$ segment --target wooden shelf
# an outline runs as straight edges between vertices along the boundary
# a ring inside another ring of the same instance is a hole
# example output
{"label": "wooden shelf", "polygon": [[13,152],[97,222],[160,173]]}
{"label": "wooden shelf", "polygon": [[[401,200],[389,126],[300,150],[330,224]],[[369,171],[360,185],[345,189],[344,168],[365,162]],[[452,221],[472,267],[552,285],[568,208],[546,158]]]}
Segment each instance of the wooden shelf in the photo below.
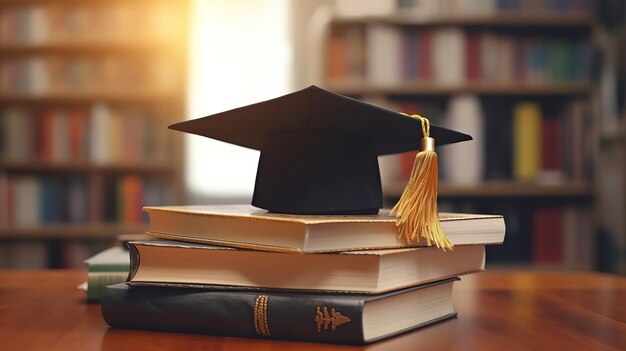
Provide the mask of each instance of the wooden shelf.
{"label": "wooden shelf", "polygon": [[[115,3],[124,2],[124,0],[91,0],[87,1],[81,0],[0,0],[0,7],[12,7],[16,6],[19,7],[27,5],[38,4],[48,4],[52,3],[63,4],[82,4],[86,6],[93,6],[99,4]],[[147,2],[153,0],[135,0],[140,1]]]}
{"label": "wooden shelf", "polygon": [[[439,184],[438,193],[439,197],[469,197],[492,198],[511,198],[534,197],[557,198],[588,198],[593,197],[593,188],[591,184],[583,183],[578,183],[554,185],[548,185],[528,183],[506,182],[486,182],[475,185],[456,185],[444,183]],[[382,192],[388,197],[400,197],[406,184],[402,181],[385,187]]]}
{"label": "wooden shelf", "polygon": [[576,265],[565,263],[549,263],[541,264],[530,262],[525,263],[521,262],[515,263],[505,263],[496,261],[495,263],[488,263],[493,261],[487,261],[486,270],[491,271],[521,271],[519,270],[538,272],[569,272],[592,271],[591,267],[586,267],[582,265]]}
{"label": "wooden shelf", "polygon": [[172,49],[172,43],[158,42],[151,43],[149,42],[144,42],[140,44],[128,42],[128,43],[115,42],[94,44],[90,42],[82,43],[77,43],[73,41],[65,43],[61,42],[57,43],[32,44],[0,44],[0,56],[18,56],[22,55],[59,54],[113,54],[134,53],[144,55],[146,51],[163,51]]}
{"label": "wooden shelf", "polygon": [[173,166],[165,163],[123,163],[97,164],[90,162],[80,162],[58,163],[43,162],[34,160],[30,162],[18,161],[0,161],[0,170],[19,172],[51,173],[72,172],[110,172],[153,173],[166,173],[175,171]]}
{"label": "wooden shelf", "polygon": [[122,234],[134,234],[143,233],[147,230],[147,225],[141,224],[46,224],[37,227],[23,228],[0,228],[0,238],[17,239],[87,239],[91,238],[106,239],[113,239]]}
{"label": "wooden shelf", "polygon": [[592,89],[591,84],[587,83],[536,84],[494,83],[467,83],[455,86],[445,86],[428,83],[421,83],[407,82],[391,86],[380,85],[365,83],[331,83],[327,84],[328,88],[333,91],[346,95],[374,95],[378,94],[389,95],[447,95],[465,93],[469,93],[483,95],[529,95],[568,96],[585,95],[590,93]]}
{"label": "wooden shelf", "polygon": [[[169,94],[156,92],[150,93],[137,93],[133,92],[123,93],[124,92],[116,93],[83,93],[79,92],[73,93],[43,94],[14,94],[1,92],[0,99],[0,103],[29,104],[71,103],[91,103],[101,101],[120,103],[161,102],[174,100],[178,98],[176,93]],[[136,91],[143,91],[140,87]]]}
{"label": "wooden shelf", "polygon": [[383,16],[371,16],[348,18],[337,18],[333,20],[333,24],[367,24],[380,23],[409,26],[444,26],[485,27],[561,27],[590,29],[594,23],[593,17],[588,14],[583,13],[579,14],[529,14],[509,13],[503,12],[492,16],[480,17],[438,17],[420,18],[409,13],[405,14],[401,13]]}

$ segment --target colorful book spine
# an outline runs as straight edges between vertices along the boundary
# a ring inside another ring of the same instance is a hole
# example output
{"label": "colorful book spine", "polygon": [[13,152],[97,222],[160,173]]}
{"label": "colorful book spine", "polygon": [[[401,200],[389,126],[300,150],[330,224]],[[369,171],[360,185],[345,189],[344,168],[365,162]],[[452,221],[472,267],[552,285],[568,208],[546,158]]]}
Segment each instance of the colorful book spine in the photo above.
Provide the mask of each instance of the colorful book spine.
{"label": "colorful book spine", "polygon": [[401,56],[402,62],[402,77],[407,80],[417,80],[419,77],[419,64],[420,55],[418,39],[418,31],[405,31],[402,36],[402,52]]}
{"label": "colorful book spine", "polygon": [[432,59],[434,71],[434,82],[441,85],[457,85],[463,83],[465,79],[465,33],[459,28],[444,28],[433,32],[432,51]]}
{"label": "colorful book spine", "polygon": [[483,104],[485,119],[484,125],[485,127],[485,147],[484,151],[485,155],[485,179],[489,181],[492,180],[512,180],[512,155],[513,135],[511,111],[510,104],[494,103]]}
{"label": "colorful book spine", "polygon": [[366,31],[365,40],[366,68],[365,72],[366,80],[371,83],[389,86],[400,83],[402,79],[402,60],[401,56],[402,48],[402,34],[400,30],[394,26],[382,24],[375,24],[367,27]]}
{"label": "colorful book spine", "polygon": [[514,108],[513,119],[514,142],[513,145],[514,156],[513,154],[513,170],[514,178],[519,181],[534,181],[539,171],[541,162],[541,137],[542,133],[541,129],[542,121],[541,110],[538,104],[530,102],[518,103]]}
{"label": "colorful book spine", "polygon": [[464,146],[458,145],[452,145],[444,150],[442,150],[441,159],[441,164],[445,179],[451,183],[460,184],[476,184],[483,180],[484,176],[484,138],[482,137],[484,130],[484,118],[480,102],[477,96],[466,94],[453,96],[449,101],[448,111],[445,120],[445,126],[454,130],[462,130],[471,135],[474,139],[472,143]]}
{"label": "colorful book spine", "polygon": [[[410,151],[402,154],[401,161],[401,173],[403,179],[409,179],[413,169],[415,162],[417,151]],[[423,113],[420,105],[416,103],[405,103],[400,105],[401,109],[400,111],[405,114],[412,115],[416,114],[419,115]]]}
{"label": "colorful book spine", "polygon": [[533,220],[533,253],[532,262],[538,264],[561,264],[563,260],[563,214],[561,209],[553,208],[548,209],[540,209],[535,212]]}
{"label": "colorful book spine", "polygon": [[130,223],[142,223],[143,213],[141,209],[144,205],[143,200],[143,180],[138,176],[124,176],[119,180],[118,187],[119,192],[118,195],[118,208],[119,212],[118,216],[123,222]]}
{"label": "colorful book spine", "polygon": [[419,34],[419,49],[421,53],[419,64],[419,77],[421,81],[432,81],[433,77],[432,49],[432,30],[422,30]]}
{"label": "colorful book spine", "polygon": [[561,119],[557,118],[545,118],[542,120],[541,133],[542,137],[541,146],[541,168],[539,180],[545,183],[560,183],[564,181],[565,176],[562,163],[562,150],[561,148],[563,143],[562,136],[562,132]]}
{"label": "colorful book spine", "polygon": [[481,61],[482,63],[481,53],[482,53],[479,33],[472,33],[467,36],[467,39],[465,44],[466,56],[466,60],[465,62],[466,66],[467,80],[471,82],[476,81],[481,79],[483,75],[482,72]]}
{"label": "colorful book spine", "polygon": [[327,53],[328,53],[327,68],[328,79],[332,81],[339,81],[348,76],[348,49],[347,38],[344,32],[336,31],[331,34],[329,41]]}
{"label": "colorful book spine", "polygon": [[[589,78],[591,49],[586,38],[565,39],[557,35],[544,37],[524,36],[486,31],[464,31],[458,28],[416,29],[390,25],[370,24],[365,27],[365,38],[358,35],[347,36],[345,28],[329,36],[328,43],[328,79],[332,82],[353,81],[377,84],[394,84],[417,81],[445,85],[479,82],[495,82],[515,84],[559,84],[573,82],[586,82]],[[365,74],[355,68],[363,59],[366,66]]]}
{"label": "colorful book spine", "polygon": [[83,108],[50,108],[41,110],[13,107],[0,109],[0,159],[5,160],[34,161],[42,161],[48,164],[65,164],[75,162],[91,162],[99,164],[143,162],[158,162],[166,158],[168,151],[167,145],[163,145],[159,132],[154,125],[161,115],[147,109],[143,110],[120,107],[114,107],[104,104],[96,104],[89,109]]}
{"label": "colorful book spine", "polygon": [[0,213],[1,225],[10,228],[20,228],[37,227],[43,224],[52,223],[94,223],[109,222],[135,224],[144,223],[147,219],[141,208],[145,205],[157,205],[166,203],[171,200],[165,183],[149,178],[133,175],[106,177],[99,175],[66,178],[51,176],[26,176],[1,174],[0,179]]}

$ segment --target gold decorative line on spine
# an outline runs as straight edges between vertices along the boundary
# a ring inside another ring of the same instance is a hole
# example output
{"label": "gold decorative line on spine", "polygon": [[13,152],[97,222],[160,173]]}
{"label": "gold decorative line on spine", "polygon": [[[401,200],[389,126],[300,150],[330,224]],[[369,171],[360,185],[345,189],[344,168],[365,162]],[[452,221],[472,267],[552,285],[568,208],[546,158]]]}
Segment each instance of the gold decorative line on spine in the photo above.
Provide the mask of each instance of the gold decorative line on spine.
{"label": "gold decorative line on spine", "polygon": [[270,336],[267,310],[268,308],[268,303],[269,297],[266,295],[260,295],[255,299],[254,312],[254,323],[255,329],[258,334],[262,336]]}

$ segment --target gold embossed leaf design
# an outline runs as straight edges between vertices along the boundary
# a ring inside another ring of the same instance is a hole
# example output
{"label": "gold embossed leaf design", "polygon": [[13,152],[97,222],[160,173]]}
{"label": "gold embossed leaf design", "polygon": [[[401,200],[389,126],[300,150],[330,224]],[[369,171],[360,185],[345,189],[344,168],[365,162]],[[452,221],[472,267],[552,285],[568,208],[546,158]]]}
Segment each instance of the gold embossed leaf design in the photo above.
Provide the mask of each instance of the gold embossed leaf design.
{"label": "gold embossed leaf design", "polygon": [[321,333],[322,328],[327,331],[330,325],[331,330],[334,331],[340,326],[346,324],[352,320],[347,316],[338,311],[335,310],[335,308],[331,308],[330,313],[326,306],[323,307],[323,310],[321,310],[320,306],[316,306],[316,313],[315,320],[317,327],[317,331]]}

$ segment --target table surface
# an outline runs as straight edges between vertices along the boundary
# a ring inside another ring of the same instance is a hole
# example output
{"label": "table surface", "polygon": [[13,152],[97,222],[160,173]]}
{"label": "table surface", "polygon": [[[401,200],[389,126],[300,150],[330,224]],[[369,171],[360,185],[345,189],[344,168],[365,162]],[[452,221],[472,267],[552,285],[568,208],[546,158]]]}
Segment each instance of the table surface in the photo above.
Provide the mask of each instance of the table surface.
{"label": "table surface", "polygon": [[367,346],[348,346],[261,340],[172,333],[110,329],[102,319],[99,305],[89,305],[84,302],[84,293],[76,288],[86,277],[86,271],[0,271],[0,349],[5,350],[234,350],[358,350],[528,350],[626,350],[626,279],[618,276],[592,273],[487,272],[466,276],[454,286],[453,294],[455,307],[460,314],[457,318]]}

